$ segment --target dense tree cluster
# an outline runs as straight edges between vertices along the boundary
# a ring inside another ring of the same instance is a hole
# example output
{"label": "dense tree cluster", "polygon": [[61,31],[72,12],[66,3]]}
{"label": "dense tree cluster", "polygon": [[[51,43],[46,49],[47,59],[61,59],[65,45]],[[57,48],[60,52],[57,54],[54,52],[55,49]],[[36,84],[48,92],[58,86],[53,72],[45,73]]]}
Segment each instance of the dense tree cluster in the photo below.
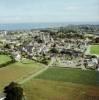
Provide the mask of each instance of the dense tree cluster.
{"label": "dense tree cluster", "polygon": [[6,94],[6,98],[3,100],[22,100],[23,96],[23,90],[20,86],[20,85],[14,82],[11,82],[9,85],[4,88],[4,93]]}

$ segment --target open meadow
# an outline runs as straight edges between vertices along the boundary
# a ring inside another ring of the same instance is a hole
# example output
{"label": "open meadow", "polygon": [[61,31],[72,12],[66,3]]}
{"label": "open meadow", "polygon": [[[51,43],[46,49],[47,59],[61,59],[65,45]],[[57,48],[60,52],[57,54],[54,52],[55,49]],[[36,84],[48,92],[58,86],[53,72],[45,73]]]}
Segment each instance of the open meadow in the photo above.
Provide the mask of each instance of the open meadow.
{"label": "open meadow", "polygon": [[[98,100],[99,98],[99,72],[92,70],[87,70],[85,71],[80,69],[64,68],[51,67],[47,69],[47,70],[33,78],[22,84],[21,84],[24,90],[25,95],[26,99],[27,100],[93,100],[92,98],[96,98],[94,100]],[[41,70],[46,67],[42,64],[38,63],[34,61],[28,60],[27,59],[22,62],[17,62],[13,64],[9,65],[5,67],[0,68],[0,90],[2,91],[4,87],[12,81],[20,82],[26,78],[34,74],[40,70]]]}
{"label": "open meadow", "polygon": [[44,72],[33,79],[23,84],[24,91],[26,95],[27,100],[93,100],[92,98],[96,98],[94,100],[98,100],[99,98],[99,81],[98,79],[99,73],[98,73],[94,71],[83,71],[79,69],[72,69],[56,68],[50,68]]}
{"label": "open meadow", "polygon": [[9,61],[11,61],[11,58],[9,56],[5,55],[0,55],[0,64],[3,64]]}
{"label": "open meadow", "polygon": [[44,65],[42,64],[36,63],[38,62],[30,61],[28,59],[28,63],[25,63],[17,62],[13,64],[9,65],[5,67],[0,68],[0,90],[1,90],[8,84],[12,81],[16,81],[19,82],[23,80],[27,77],[31,76],[31,74],[33,74],[42,69],[43,67],[44,69]]}

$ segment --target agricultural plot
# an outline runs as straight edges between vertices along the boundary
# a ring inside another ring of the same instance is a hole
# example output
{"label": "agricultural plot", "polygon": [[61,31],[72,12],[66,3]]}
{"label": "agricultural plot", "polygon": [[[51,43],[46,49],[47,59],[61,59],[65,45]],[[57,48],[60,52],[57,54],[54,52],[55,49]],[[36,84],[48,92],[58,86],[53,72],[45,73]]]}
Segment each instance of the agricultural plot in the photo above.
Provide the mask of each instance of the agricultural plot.
{"label": "agricultural plot", "polygon": [[[99,86],[98,88],[99,82],[99,72],[91,71],[83,71],[80,69],[59,68],[57,68],[53,67],[55,68],[50,68],[46,70],[46,71],[41,74],[37,76],[33,79],[30,80],[25,83],[22,84],[22,86],[24,90],[26,99],[29,100],[91,100],[92,98],[96,98],[95,100],[99,100],[97,98],[99,98]],[[37,72],[46,66],[44,66],[44,65],[30,60],[26,60],[26,59],[21,62],[18,62],[2,68],[0,68],[0,89],[2,92],[3,87],[10,83],[8,82],[14,81],[19,82],[23,80],[27,77],[28,77],[32,74],[36,73]]]}
{"label": "agricultural plot", "polygon": [[90,49],[90,53],[92,54],[96,54],[99,55],[99,45],[92,45]]}
{"label": "agricultural plot", "polygon": [[27,77],[31,76],[30,75],[35,73],[45,67],[43,66],[45,65],[37,63],[33,61],[29,61],[28,59],[28,63],[25,63],[17,62],[8,66],[1,68],[0,69],[0,90],[2,90],[5,85],[6,87],[6,85],[10,83],[8,82],[15,81],[20,82],[21,81]]}
{"label": "agricultural plot", "polygon": [[5,55],[0,55],[0,64],[3,64],[9,61],[11,61],[11,58],[9,56]]}
{"label": "agricultural plot", "polygon": [[36,78],[40,79],[49,80],[53,80],[67,82],[77,83],[81,84],[90,85],[99,85],[99,77],[98,79],[99,75],[99,72],[94,71],[90,71],[86,70],[88,71],[83,71],[80,69],[72,69],[66,68],[68,69],[62,68],[49,68],[49,69],[45,71],[45,72],[40,75],[39,74]]}
{"label": "agricultural plot", "polygon": [[99,73],[94,71],[83,71],[79,69],[72,69],[56,68],[50,68],[44,72],[33,79],[27,82],[22,85],[24,89],[26,99],[31,100],[93,100],[94,97],[96,99],[94,100],[98,100],[99,98],[99,86],[96,85],[99,85]]}
{"label": "agricultural plot", "polygon": [[23,85],[24,90],[26,99],[29,100],[93,100],[92,98],[96,98],[94,100],[98,100],[99,98],[99,88],[98,88],[94,86],[89,86],[77,84],[70,83],[58,81],[51,80],[35,79],[34,81],[34,79],[24,84]]}

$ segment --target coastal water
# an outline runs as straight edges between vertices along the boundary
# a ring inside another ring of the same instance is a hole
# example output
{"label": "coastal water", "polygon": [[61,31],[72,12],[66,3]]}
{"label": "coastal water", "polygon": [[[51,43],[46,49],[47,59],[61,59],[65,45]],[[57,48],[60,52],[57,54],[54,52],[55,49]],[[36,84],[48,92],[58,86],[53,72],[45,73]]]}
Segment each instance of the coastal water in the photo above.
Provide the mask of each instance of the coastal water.
{"label": "coastal water", "polygon": [[68,23],[64,22],[66,23],[16,23],[4,24],[0,24],[0,30],[24,30],[37,29],[46,28],[59,27],[66,26],[71,24],[72,25],[78,25],[85,24],[83,25],[88,24],[95,24],[93,25],[98,24],[99,26],[99,23],[90,23],[92,22],[88,23],[82,22],[84,23],[78,22],[72,23]]}
{"label": "coastal water", "polygon": [[66,26],[66,23],[16,23],[12,24],[0,24],[0,30],[23,30],[36,29],[47,28],[58,27],[62,26]]}

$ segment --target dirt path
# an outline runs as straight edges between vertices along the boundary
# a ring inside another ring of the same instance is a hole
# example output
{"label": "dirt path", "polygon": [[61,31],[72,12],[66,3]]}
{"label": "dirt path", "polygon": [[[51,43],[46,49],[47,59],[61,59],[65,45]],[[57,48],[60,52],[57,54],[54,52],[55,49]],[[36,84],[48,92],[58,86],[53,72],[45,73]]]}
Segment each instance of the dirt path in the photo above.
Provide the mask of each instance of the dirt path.
{"label": "dirt path", "polygon": [[50,62],[47,66],[44,66],[46,67],[37,72],[32,74],[29,76],[18,82],[20,84],[22,84],[30,80],[40,74],[47,70],[53,63],[54,62],[54,58],[52,58]]}
{"label": "dirt path", "polygon": [[[46,66],[42,69],[37,72],[32,74],[29,76],[28,76],[17,83],[22,84],[30,80],[36,76],[44,72],[45,71],[53,64],[54,60],[53,59],[55,58],[52,58],[49,64],[49,65]],[[0,100],[3,100],[4,98],[4,96],[2,92],[0,94]]]}
{"label": "dirt path", "polygon": [[17,83],[22,84],[28,81],[38,75],[42,73],[48,69],[49,67],[47,65],[46,67],[35,73],[34,73],[31,75],[22,80]]}

